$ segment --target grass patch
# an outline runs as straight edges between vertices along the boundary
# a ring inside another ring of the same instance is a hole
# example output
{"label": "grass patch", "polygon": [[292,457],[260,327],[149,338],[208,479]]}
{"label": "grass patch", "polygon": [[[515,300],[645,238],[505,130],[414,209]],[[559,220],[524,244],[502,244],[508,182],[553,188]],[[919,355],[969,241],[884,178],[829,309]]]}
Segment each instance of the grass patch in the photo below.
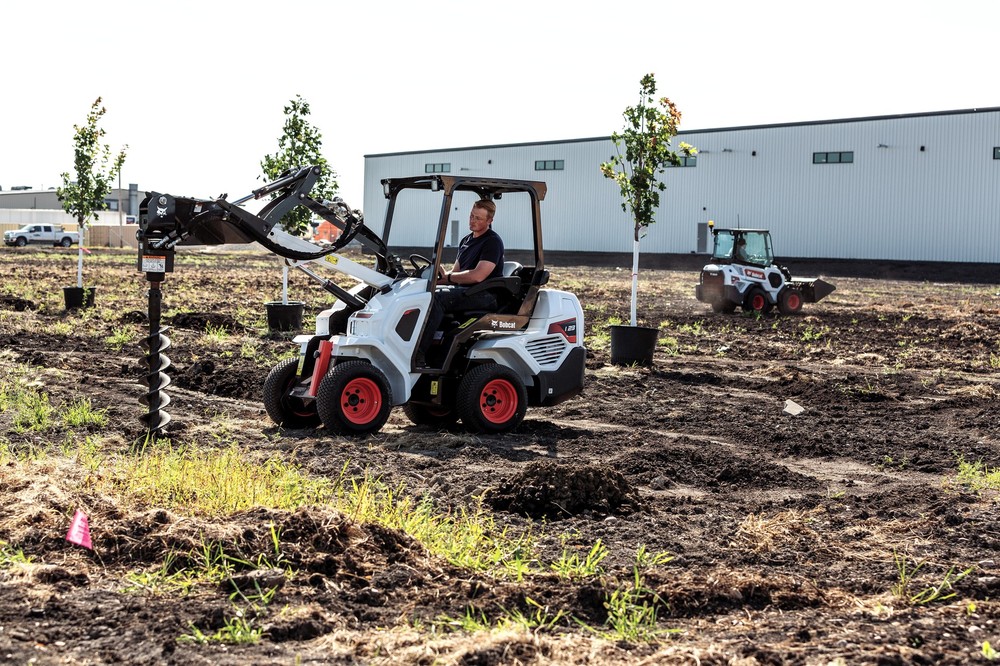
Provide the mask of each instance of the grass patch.
{"label": "grass patch", "polygon": [[223,449],[201,450],[186,446],[174,447],[169,440],[157,440],[132,455],[106,461],[104,475],[92,477],[88,483],[101,492],[112,492],[133,505],[153,505],[182,509],[201,515],[220,516],[260,506],[291,511],[304,505],[325,503],[334,494],[331,485],[327,480],[312,480],[302,474],[296,466],[272,457],[263,461],[246,459],[235,444]]}
{"label": "grass patch", "polygon": [[897,570],[897,582],[892,586],[891,593],[895,596],[913,605],[926,605],[931,603],[948,601],[957,595],[952,586],[973,571],[976,567],[970,567],[959,572],[955,566],[950,567],[941,580],[931,584],[918,584],[916,580],[918,574],[927,562],[912,563],[909,557],[904,554],[893,552],[894,560]]}
{"label": "grass patch", "polygon": [[82,427],[93,426],[102,427],[108,424],[107,412],[107,408],[95,409],[89,398],[80,398],[61,410],[62,422],[69,427]]}
{"label": "grass patch", "polygon": [[979,494],[988,493],[992,494],[1000,490],[1000,468],[986,466],[982,461],[968,462],[959,458],[956,479],[959,484]]}

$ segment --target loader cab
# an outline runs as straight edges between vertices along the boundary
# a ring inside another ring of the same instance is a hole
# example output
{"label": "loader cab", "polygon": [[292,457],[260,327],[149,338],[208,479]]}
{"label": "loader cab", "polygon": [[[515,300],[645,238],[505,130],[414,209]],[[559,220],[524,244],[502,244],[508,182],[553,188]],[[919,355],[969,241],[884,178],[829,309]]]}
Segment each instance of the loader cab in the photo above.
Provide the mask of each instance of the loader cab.
{"label": "loader cab", "polygon": [[715,263],[724,264],[732,263],[765,267],[770,266],[773,262],[773,253],[769,231],[758,229],[713,229],[714,245],[712,258]]}
{"label": "loader cab", "polygon": [[[547,280],[548,276],[543,256],[540,203],[546,195],[545,182],[442,175],[429,175],[420,177],[383,179],[382,184],[388,204],[381,234],[384,244],[410,258],[409,272],[428,277],[428,290],[433,291],[437,285],[434,276],[438,267],[450,268],[456,259],[458,240],[469,233],[468,216],[473,204],[480,199],[493,200],[498,207],[492,228],[503,238],[507,263],[503,276],[489,279],[498,281],[498,289],[511,288],[516,298],[506,308],[522,314],[522,307]],[[525,265],[514,268],[511,255],[517,255]],[[516,285],[510,278],[520,281]],[[429,266],[423,267],[425,259]]]}

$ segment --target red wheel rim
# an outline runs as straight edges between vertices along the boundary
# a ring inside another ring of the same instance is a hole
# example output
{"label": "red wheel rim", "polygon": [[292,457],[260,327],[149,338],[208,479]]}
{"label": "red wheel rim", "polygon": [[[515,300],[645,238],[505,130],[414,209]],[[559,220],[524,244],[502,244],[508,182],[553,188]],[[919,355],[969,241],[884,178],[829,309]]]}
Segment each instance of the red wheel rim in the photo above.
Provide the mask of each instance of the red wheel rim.
{"label": "red wheel rim", "polygon": [[793,293],[788,295],[787,301],[787,305],[789,309],[794,311],[799,309],[801,305],[801,297],[797,294]]}
{"label": "red wheel rim", "polygon": [[369,423],[376,418],[380,411],[382,403],[382,395],[377,384],[369,378],[356,378],[347,383],[342,392],[340,403],[344,418],[352,423],[362,425]]}
{"label": "red wheel rim", "polygon": [[491,381],[485,385],[480,395],[479,405],[481,413],[486,420],[494,424],[502,424],[508,421],[516,414],[518,406],[518,399],[517,392],[509,381],[498,379]]}
{"label": "red wheel rim", "polygon": [[763,309],[765,305],[765,300],[763,295],[759,294],[755,294],[752,298],[752,309],[759,311]]}

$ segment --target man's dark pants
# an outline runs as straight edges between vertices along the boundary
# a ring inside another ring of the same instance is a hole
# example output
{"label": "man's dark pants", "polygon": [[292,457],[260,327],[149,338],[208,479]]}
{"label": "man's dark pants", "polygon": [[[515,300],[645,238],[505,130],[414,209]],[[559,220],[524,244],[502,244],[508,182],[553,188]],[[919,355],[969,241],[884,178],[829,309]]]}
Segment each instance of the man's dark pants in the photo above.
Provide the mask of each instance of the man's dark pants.
{"label": "man's dark pants", "polygon": [[481,310],[492,311],[496,309],[497,303],[495,295],[488,291],[483,291],[467,296],[467,288],[459,286],[447,286],[438,288],[432,298],[431,305],[423,335],[418,346],[419,351],[426,354],[433,341],[434,333],[439,327],[446,313]]}

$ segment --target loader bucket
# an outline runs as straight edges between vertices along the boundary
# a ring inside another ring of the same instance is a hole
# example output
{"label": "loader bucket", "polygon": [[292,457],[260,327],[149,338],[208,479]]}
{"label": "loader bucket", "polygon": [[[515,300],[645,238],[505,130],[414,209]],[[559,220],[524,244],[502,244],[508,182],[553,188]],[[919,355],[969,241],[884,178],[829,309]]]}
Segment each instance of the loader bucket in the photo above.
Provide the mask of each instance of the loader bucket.
{"label": "loader bucket", "polygon": [[804,302],[817,302],[826,297],[836,289],[835,285],[818,278],[813,280],[793,281],[800,283]]}

